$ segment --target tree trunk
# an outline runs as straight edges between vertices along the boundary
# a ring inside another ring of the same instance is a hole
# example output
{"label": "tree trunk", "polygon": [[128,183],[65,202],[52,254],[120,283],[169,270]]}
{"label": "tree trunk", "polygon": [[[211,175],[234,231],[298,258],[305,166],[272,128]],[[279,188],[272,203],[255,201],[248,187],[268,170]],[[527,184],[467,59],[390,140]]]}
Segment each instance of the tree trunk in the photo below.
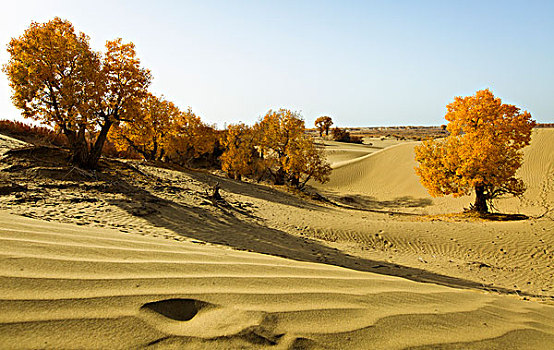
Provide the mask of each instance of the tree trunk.
{"label": "tree trunk", "polygon": [[220,188],[220,185],[218,181],[213,187],[212,189],[212,193],[210,196],[212,200],[214,200],[219,201],[223,199],[220,194],[219,192]]}
{"label": "tree trunk", "polygon": [[479,213],[483,214],[488,213],[488,208],[485,195],[484,193],[486,188],[482,185],[477,185],[476,187],[475,185],[476,199],[474,205],[474,209]]}
{"label": "tree trunk", "polygon": [[69,146],[71,153],[70,161],[78,166],[83,167],[87,159],[89,154],[89,150],[87,142],[86,143],[84,128],[82,128],[78,131],[71,130],[67,128],[63,128],[64,133],[68,140]]}
{"label": "tree trunk", "polygon": [[298,175],[295,174],[291,176],[291,183],[294,187],[299,188],[300,188],[300,180]]}
{"label": "tree trunk", "polygon": [[81,167],[86,167],[87,160],[89,156],[89,152],[88,145],[85,139],[78,138],[70,145],[71,149],[71,162]]}
{"label": "tree trunk", "polygon": [[284,185],[285,181],[285,170],[284,172],[283,168],[279,168],[274,175],[274,184],[277,185]]}
{"label": "tree trunk", "polygon": [[90,169],[96,169],[97,165],[102,152],[103,146],[107,138],[108,133],[113,123],[111,121],[107,120],[102,127],[90,152],[86,161],[85,168]]}
{"label": "tree trunk", "polygon": [[300,187],[298,188],[303,189],[306,185],[307,183],[311,178],[313,174],[313,172],[311,172],[300,185]]}

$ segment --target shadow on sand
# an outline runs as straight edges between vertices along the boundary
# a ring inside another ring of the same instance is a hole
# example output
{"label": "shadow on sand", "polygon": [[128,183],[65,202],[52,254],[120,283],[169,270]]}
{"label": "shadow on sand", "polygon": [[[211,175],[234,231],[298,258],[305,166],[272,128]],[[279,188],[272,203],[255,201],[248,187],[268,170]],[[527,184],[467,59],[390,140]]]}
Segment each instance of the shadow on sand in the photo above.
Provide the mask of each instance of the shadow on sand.
{"label": "shadow on sand", "polygon": [[[147,191],[120,180],[118,185],[125,187],[124,193],[130,200],[111,203],[127,211],[132,215],[137,215],[136,206],[138,202],[146,208],[144,218],[156,226],[163,227],[183,236],[215,244],[228,246],[235,249],[283,257],[306,262],[323,263],[368,272],[405,278],[414,281],[432,283],[451,287],[491,291],[507,294],[515,294],[534,297],[545,297],[538,295],[526,294],[516,290],[500,288],[471,281],[439,274],[424,270],[385,262],[352,256],[337,249],[326,246],[315,240],[297,236],[265,226],[250,213],[239,206],[222,201],[209,201],[206,197],[202,206],[189,206],[158,197]],[[219,182],[223,190],[232,193],[238,193],[248,196],[255,192],[257,197],[272,201],[327,210],[328,208],[305,202],[288,194],[258,185],[247,184],[206,174],[192,175],[195,179],[204,183]]]}
{"label": "shadow on sand", "polygon": [[[374,197],[357,194],[341,195],[328,192],[324,192],[319,195],[324,201],[341,208],[380,213],[407,215],[420,215],[413,212],[407,212],[406,209],[422,209],[433,204],[432,200],[428,198],[416,198],[409,196],[398,197],[391,200],[379,200]],[[310,187],[310,191],[314,192],[316,191]]]}
{"label": "shadow on sand", "polygon": [[[260,219],[256,217],[251,209],[235,202],[209,200],[201,191],[188,195],[199,202],[189,205],[177,202],[180,192],[191,192],[187,188],[175,186],[163,179],[147,175],[135,168],[118,161],[103,161],[104,171],[96,173],[81,170],[69,165],[64,159],[65,151],[39,148],[13,152],[4,160],[4,172],[14,174],[17,179],[36,182],[37,176],[53,180],[63,180],[61,184],[52,182],[52,186],[86,187],[91,185],[100,192],[122,194],[126,199],[107,199],[108,202],[121,208],[133,216],[140,216],[156,226],[166,228],[182,236],[245,251],[255,252],[307,262],[322,263],[363,271],[392,276],[396,276],[419,282],[425,282],[458,288],[486,290],[501,293],[545,298],[544,296],[522,293],[517,290],[505,289],[435,273],[426,270],[352,256],[312,239],[297,236],[265,226]],[[187,172],[188,176],[205,185],[206,189],[217,182],[224,191],[292,206],[321,210],[330,209],[299,198],[261,185],[244,183],[203,173]],[[384,202],[362,197],[353,197],[347,201],[387,210],[409,206],[419,207],[429,205],[427,201],[404,198]],[[153,189],[161,188],[166,192],[166,196],[177,200],[163,198],[148,191],[149,187]],[[141,179],[142,185],[131,184],[129,173]]]}

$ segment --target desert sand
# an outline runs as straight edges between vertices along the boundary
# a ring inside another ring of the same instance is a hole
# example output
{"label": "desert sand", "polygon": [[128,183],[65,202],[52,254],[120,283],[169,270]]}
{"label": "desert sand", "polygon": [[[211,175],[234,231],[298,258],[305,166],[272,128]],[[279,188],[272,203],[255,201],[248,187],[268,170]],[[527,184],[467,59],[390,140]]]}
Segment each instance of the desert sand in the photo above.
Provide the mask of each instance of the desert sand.
{"label": "desert sand", "polygon": [[[414,175],[413,144],[375,140],[372,146],[327,143],[328,155],[334,169],[330,183],[312,187],[319,195],[288,193],[282,188],[234,181],[205,172],[161,168],[141,162],[117,163],[102,173],[83,172],[57,161],[56,150],[6,152],[0,164],[3,185],[0,200],[0,253],[2,257],[0,292],[0,338],[3,348],[165,348],[386,349],[421,348],[490,349],[551,349],[554,345],[554,169],[554,129],[534,130],[532,145],[525,149],[525,161],[520,174],[529,187],[523,199],[498,200],[498,210],[530,216],[526,220],[490,221],[457,215],[473,198],[431,198]],[[207,192],[218,181],[224,201],[211,201]],[[23,146],[3,137],[5,149]]]}

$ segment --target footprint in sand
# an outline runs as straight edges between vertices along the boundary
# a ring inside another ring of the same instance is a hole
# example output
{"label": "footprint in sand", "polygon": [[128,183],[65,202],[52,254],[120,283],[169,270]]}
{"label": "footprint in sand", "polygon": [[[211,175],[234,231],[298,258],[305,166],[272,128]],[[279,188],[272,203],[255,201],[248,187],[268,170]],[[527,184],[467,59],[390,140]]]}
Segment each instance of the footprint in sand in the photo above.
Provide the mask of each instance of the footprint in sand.
{"label": "footprint in sand", "polygon": [[141,309],[148,309],[164,316],[170,319],[178,321],[188,321],[198,314],[201,309],[214,305],[203,301],[192,299],[182,299],[179,298],[175,299],[170,299],[147,303],[142,306]]}
{"label": "footprint in sand", "polygon": [[146,303],[140,307],[140,317],[155,328],[166,334],[176,336],[181,336],[198,337],[207,339],[224,336],[233,336],[253,328],[258,329],[262,323],[266,324],[266,314],[263,312],[242,310],[229,306],[218,305],[203,301],[194,299],[180,298],[174,298]]}

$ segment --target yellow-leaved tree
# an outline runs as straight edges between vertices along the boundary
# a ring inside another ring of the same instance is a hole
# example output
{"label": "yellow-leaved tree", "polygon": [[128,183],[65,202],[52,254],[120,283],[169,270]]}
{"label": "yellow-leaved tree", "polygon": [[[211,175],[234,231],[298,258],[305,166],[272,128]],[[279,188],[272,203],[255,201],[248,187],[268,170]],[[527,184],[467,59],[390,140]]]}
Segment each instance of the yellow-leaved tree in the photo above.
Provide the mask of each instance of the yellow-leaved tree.
{"label": "yellow-leaved tree", "polygon": [[306,134],[304,121],[299,114],[286,109],[275,111],[270,110],[259,123],[254,126],[257,138],[256,145],[265,169],[272,175],[275,184],[283,184],[287,181],[297,187],[303,187],[310,178],[323,183],[327,181],[331,170],[325,159],[321,150],[317,149],[312,139]]}
{"label": "yellow-leaved tree", "polygon": [[517,169],[522,165],[522,148],[530,143],[532,128],[536,125],[529,113],[509,104],[503,104],[500,98],[495,98],[491,90],[485,89],[477,92],[474,96],[458,97],[448,105],[445,119],[449,122],[446,128],[450,134],[446,139],[425,141],[415,149],[416,159],[419,163],[416,172],[420,177],[422,183],[433,196],[452,195],[457,196],[468,195],[474,190],[476,197],[472,209],[480,213],[487,213],[493,199],[505,194],[520,195],[525,191],[525,186],[521,179],[515,177]]}
{"label": "yellow-leaved tree", "polygon": [[[170,135],[169,146],[168,159],[179,164],[189,166],[192,161],[204,157],[206,162],[213,164],[216,157],[215,153],[218,143],[218,136],[214,127],[205,123],[189,108],[188,111],[180,112],[175,120],[174,127]],[[212,157],[215,159],[206,159]]]}
{"label": "yellow-leaved tree", "polygon": [[288,157],[284,168],[292,185],[298,188],[303,188],[310,179],[323,183],[329,181],[329,176],[331,172],[331,168],[326,160],[322,149],[317,147],[311,138],[304,134],[303,137],[291,142],[288,152]]}
{"label": "yellow-leaved tree", "polygon": [[23,115],[61,130],[67,138],[71,151],[71,160],[80,167],[91,168],[96,167],[105,141],[111,126],[123,120],[132,121],[139,102],[146,92],[151,80],[150,72],[140,67],[140,62],[136,56],[133,43],[123,44],[120,39],[106,43],[107,52],[104,56],[91,50],[88,37],[82,33],[77,34],[71,22],[57,18],[45,23],[33,22],[23,35],[10,41],[8,48],[10,59],[2,68],[7,75],[13,92],[12,99],[15,106],[22,110]]}
{"label": "yellow-leaved tree", "polygon": [[224,151],[220,158],[222,170],[226,172],[230,178],[241,180],[242,176],[247,176],[256,173],[258,169],[257,162],[259,158],[255,146],[255,137],[252,128],[243,123],[229,125],[221,137],[221,145]]}
{"label": "yellow-leaved tree", "polygon": [[[89,156],[84,165],[90,168],[95,167],[101,154],[102,148],[111,127],[121,122],[134,123],[136,116],[140,115],[142,102],[148,95],[148,88],[152,79],[150,71],[140,66],[140,61],[136,56],[134,43],[123,43],[122,39],[118,38],[112,41],[106,41],[106,53],[103,57],[100,73],[97,75],[96,86],[88,107],[89,113],[89,121],[92,131],[97,135],[95,144],[88,148]],[[94,128],[94,123],[100,127]]]}
{"label": "yellow-leaved tree", "polygon": [[326,133],[326,137],[327,135],[328,137],[330,128],[333,124],[332,118],[327,116],[321,116],[316,119],[314,124],[319,132],[320,137],[322,137],[324,131]]}
{"label": "yellow-leaved tree", "polygon": [[148,93],[146,97],[141,101],[140,108],[137,110],[132,122],[128,122],[124,121],[115,126],[111,133],[110,137],[119,151],[125,151],[130,148],[140,154],[147,160],[162,160],[164,156],[170,152],[170,144],[172,133],[176,128],[176,124],[181,112],[173,103],[155,95]]}

